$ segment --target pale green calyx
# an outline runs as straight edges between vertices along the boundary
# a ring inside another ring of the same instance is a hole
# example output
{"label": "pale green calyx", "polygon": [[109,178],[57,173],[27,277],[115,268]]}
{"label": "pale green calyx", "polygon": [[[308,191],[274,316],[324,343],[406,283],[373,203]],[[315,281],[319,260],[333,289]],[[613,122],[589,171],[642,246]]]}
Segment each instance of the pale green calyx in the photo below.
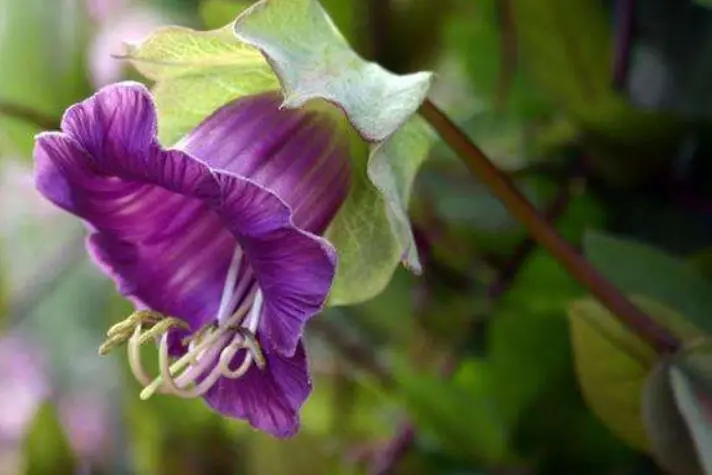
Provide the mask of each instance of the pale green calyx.
{"label": "pale green calyx", "polygon": [[[325,99],[341,108],[361,137],[369,143],[370,154],[365,170],[367,179],[355,183],[352,195],[326,235],[340,251],[341,263],[331,298],[333,305],[364,300],[378,293],[388,282],[398,260],[416,272],[420,272],[420,265],[407,212],[407,205],[415,176],[430,147],[431,137],[425,122],[416,115],[429,90],[433,74],[425,72],[406,75],[392,74],[377,64],[363,60],[348,44],[317,0],[262,0],[243,12],[234,23],[235,33],[240,40],[261,50],[266,56],[280,80],[287,107],[298,107],[313,98]],[[359,216],[364,210],[377,214],[378,218]],[[384,224],[389,227],[390,236],[385,236],[382,229],[375,228]],[[358,283],[360,290],[354,290],[352,283]]]}
{"label": "pale green calyx", "polygon": [[346,42],[317,0],[261,0],[244,12],[235,20],[234,29],[238,38],[264,52],[281,81],[287,107],[299,107],[311,98],[322,98],[338,104],[345,112],[354,126],[366,140],[377,142],[386,139],[414,115],[426,96],[430,86],[432,74],[423,72],[401,76],[390,73],[376,63],[365,61]]}
{"label": "pale green calyx", "polygon": [[198,31],[183,27],[171,26],[159,28],[141,43],[126,45],[126,56],[140,73],[155,83],[152,90],[158,111],[160,140],[167,145],[171,145],[186,134],[207,116],[226,103],[237,98],[279,88],[278,80],[258,50],[236,40],[231,25],[210,31]]}

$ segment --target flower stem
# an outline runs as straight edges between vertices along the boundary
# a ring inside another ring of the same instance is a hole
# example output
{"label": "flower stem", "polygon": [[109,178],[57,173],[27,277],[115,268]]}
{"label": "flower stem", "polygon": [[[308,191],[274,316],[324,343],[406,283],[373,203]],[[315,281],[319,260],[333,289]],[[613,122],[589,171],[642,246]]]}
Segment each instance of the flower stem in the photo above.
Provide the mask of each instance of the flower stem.
{"label": "flower stem", "polygon": [[471,172],[475,174],[508,209],[517,220],[524,226],[534,239],[553,255],[558,262],[563,267],[624,324],[647,342],[660,353],[674,352],[680,345],[676,338],[650,316],[640,310],[608,281],[569,243],[562,237],[518,190],[504,173],[499,170],[475,144],[435,105],[427,99],[420,108],[420,113],[440,135],[444,142],[454,150]]}

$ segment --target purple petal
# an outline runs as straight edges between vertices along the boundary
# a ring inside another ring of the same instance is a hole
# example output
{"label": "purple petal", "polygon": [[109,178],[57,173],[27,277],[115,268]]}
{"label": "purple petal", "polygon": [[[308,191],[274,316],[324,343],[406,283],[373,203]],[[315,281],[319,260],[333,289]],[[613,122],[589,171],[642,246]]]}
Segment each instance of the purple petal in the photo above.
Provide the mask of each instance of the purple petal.
{"label": "purple petal", "polygon": [[348,138],[331,116],[321,112],[280,108],[281,96],[277,91],[239,99],[221,108],[203,122],[177,146],[209,164],[213,168],[248,178],[273,192],[292,208],[294,225],[320,235],[331,221],[349,192],[350,172]]}
{"label": "purple petal", "polygon": [[[292,357],[266,353],[267,365],[263,371],[253,365],[241,379],[220,378],[207,394],[205,398],[210,407],[224,415],[235,418],[246,419],[253,427],[267,432],[277,437],[285,438],[296,434],[300,426],[299,411],[311,391],[312,386],[308,371],[308,364],[303,344],[299,342]],[[233,367],[240,364],[244,357],[244,352],[240,352],[234,359]]]}
{"label": "purple petal", "polygon": [[94,159],[97,168],[108,173],[116,172],[116,167],[131,165],[139,165],[133,172],[140,173],[142,163],[133,161],[125,163],[121,157],[143,156],[148,149],[156,144],[157,121],[155,108],[151,95],[144,85],[133,82],[123,82],[102,89],[91,97],[71,107],[65,112],[61,125],[62,131],[75,138]]}
{"label": "purple petal", "polygon": [[[217,183],[207,167],[180,151],[165,151],[152,147],[140,153],[109,158],[91,156],[72,138],[62,133],[48,133],[38,136],[34,154],[36,162],[36,186],[45,197],[86,221],[93,231],[88,241],[92,256],[116,282],[121,292],[157,311],[182,318],[197,327],[212,319],[217,309],[228,265],[237,242],[216,213],[206,205],[206,200],[215,200],[218,192]],[[96,160],[119,162],[115,167],[123,175],[106,175],[95,170]]]}
{"label": "purple petal", "polygon": [[[86,221],[93,230],[87,245],[96,262],[115,280],[121,292],[133,298],[137,304],[186,320],[194,330],[215,319],[231,257],[239,243],[246,255],[238,281],[248,283],[256,279],[266,300],[260,330],[264,336],[266,350],[290,356],[296,351],[305,321],[322,309],[334,277],[336,256],[332,247],[321,238],[295,227],[293,209],[277,194],[265,186],[267,180],[286,193],[311,184],[321,172],[330,171],[327,190],[301,194],[291,205],[322,208],[315,219],[305,217],[303,222],[315,223],[326,219],[326,208],[334,212],[340,203],[320,203],[335,194],[329,186],[340,182],[342,167],[315,167],[306,181],[296,181],[293,175],[267,172],[278,161],[267,156],[265,168],[257,160],[246,161],[258,181],[215,170],[181,150],[162,150],[155,138],[155,107],[144,87],[131,83],[109,87],[67,111],[63,123],[64,132],[38,135],[35,151],[37,187],[48,199]],[[234,141],[201,135],[207,146],[187,149],[214,150],[213,159],[234,159]],[[314,119],[312,114],[285,114],[272,108],[266,119],[281,125],[288,117],[301,134]],[[330,160],[330,155],[320,154],[321,159]],[[212,132],[226,132],[218,126]],[[286,157],[282,152],[270,156]]]}
{"label": "purple petal", "polygon": [[[264,297],[265,309],[261,319],[260,330],[265,338],[264,344],[267,351],[276,351],[289,357],[293,354],[302,335],[305,322],[323,308],[335,274],[336,252],[326,240],[291,226],[289,209],[277,199],[269,200],[265,197],[259,200],[253,198],[259,188],[242,178],[222,173],[216,173],[223,197],[222,207],[219,211],[225,222],[239,238]],[[262,209],[269,202],[271,209],[269,213]],[[247,192],[248,185],[256,188]]]}

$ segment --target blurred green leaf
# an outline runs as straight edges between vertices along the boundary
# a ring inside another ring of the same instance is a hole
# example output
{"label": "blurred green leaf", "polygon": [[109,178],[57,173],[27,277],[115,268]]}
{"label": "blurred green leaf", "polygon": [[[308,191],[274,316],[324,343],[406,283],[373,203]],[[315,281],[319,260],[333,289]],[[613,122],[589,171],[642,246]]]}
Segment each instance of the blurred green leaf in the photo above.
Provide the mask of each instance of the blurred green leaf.
{"label": "blurred green leaf", "polygon": [[[314,0],[272,0],[258,2],[235,21],[235,32],[239,38],[264,52],[280,79],[287,107],[298,107],[313,99],[323,99],[338,105],[360,137],[368,142],[370,154],[366,170],[370,183],[361,176],[353,183],[351,196],[327,232],[327,236],[341,252],[336,280],[329,299],[334,306],[366,300],[383,290],[400,260],[410,269],[420,270],[420,264],[407,212],[413,180],[430,147],[431,137],[425,121],[415,115],[429,90],[432,74],[423,72],[400,76],[388,72],[376,63],[365,61],[350,47],[320,4]],[[389,224],[390,236],[381,225],[385,219]]]}
{"label": "blurred green leaf", "polygon": [[587,145],[600,171],[617,180],[627,180],[655,168],[655,164],[668,158],[673,151],[681,132],[681,124],[667,115],[632,108],[611,88],[611,23],[603,3],[597,0],[582,0],[573,2],[568,0],[511,0],[516,28],[519,51],[532,78],[546,93],[552,103],[567,111],[587,133]]}
{"label": "blurred green leaf", "polygon": [[513,13],[516,20],[519,45],[530,73],[550,95],[562,101],[565,107],[585,116],[590,106],[609,96],[611,30],[601,3],[594,0],[581,0],[574,2],[563,0],[512,0]]}
{"label": "blurred green leaf", "polygon": [[[494,310],[488,332],[488,345],[496,394],[503,416],[510,427],[519,419],[524,411],[546,391],[549,384],[564,380],[571,370],[570,349],[565,311],[567,303],[582,294],[581,286],[544,250],[536,250],[522,265],[508,292],[501,298]],[[586,226],[599,222],[604,218],[599,204],[588,195],[573,197],[564,216],[559,219],[558,228],[572,243],[579,240]],[[566,397],[566,391],[575,391],[575,387],[560,387],[560,397]]]}
{"label": "blurred green leaf", "polygon": [[236,16],[253,3],[253,0],[205,0],[200,3],[199,10],[205,27],[209,29],[215,29],[227,24],[234,20]]}
{"label": "blurred green leaf", "polygon": [[[222,417],[209,409],[201,398],[191,400],[156,396],[145,402],[138,397],[140,389],[136,383],[126,387],[125,408],[129,443],[133,456],[133,461],[138,473],[161,475],[190,475],[196,473],[208,473],[219,475],[235,473],[220,467],[244,464],[244,458],[234,456],[238,446],[235,432],[228,434],[225,428],[226,424]],[[238,426],[239,436],[245,433],[246,425],[239,421],[229,420],[230,424]],[[229,454],[226,461],[226,450]]]}
{"label": "blurred green leaf", "polygon": [[245,473],[251,473],[305,475],[355,475],[360,472],[342,462],[342,454],[332,450],[321,438],[307,432],[302,432],[293,439],[281,442],[263,434],[255,435],[250,446],[250,456]]}
{"label": "blurred green leaf", "polygon": [[[84,9],[85,2],[81,0],[59,0],[48,2],[44,0],[0,0],[0,72],[0,102],[5,101],[31,109],[42,115],[59,119],[64,109],[84,96],[90,89],[85,68],[85,45],[88,38],[87,21]],[[0,147],[6,151],[29,155],[38,126],[0,116]]]}
{"label": "blurred green leaf", "polygon": [[366,34],[363,30],[363,9],[361,8],[363,4],[360,0],[321,0],[320,2],[333,20],[338,29],[342,32],[349,43],[358,46],[367,41]]}
{"label": "blurred green leaf", "polygon": [[401,362],[395,365],[394,372],[399,397],[418,426],[425,434],[436,439],[448,451],[482,463],[502,463],[508,455],[508,451],[505,428],[499,413],[497,401],[491,384],[490,369],[486,364],[471,360],[463,364],[454,380],[448,381],[436,376],[417,371],[408,364]]}
{"label": "blurred green leaf", "polygon": [[662,360],[654,368],[646,380],[642,401],[642,410],[643,422],[652,453],[658,463],[668,472],[673,475],[703,475],[690,434],[676,404],[669,376],[670,361]]}
{"label": "blurred green leaf", "polygon": [[506,48],[516,47],[516,43],[509,42],[508,34],[513,34],[516,42],[516,33],[520,26],[515,24],[512,31],[503,31],[511,25],[504,21],[507,14],[505,2],[493,0],[479,0],[475,2],[463,2],[461,8],[453,11],[446,33],[446,43],[450,50],[458,52],[465,64],[470,84],[478,98],[490,108],[504,110],[511,119],[518,117],[532,117],[546,111],[544,101],[539,91],[530,84],[530,80],[517,65],[517,51]]}
{"label": "blurred green leaf", "polygon": [[208,31],[198,31],[181,27],[166,27],[158,30],[140,44],[129,46],[128,57],[141,74],[156,82],[153,91],[158,109],[160,138],[165,144],[172,144],[188,132],[207,116],[226,103],[242,96],[280,88],[277,79],[262,56],[257,50],[238,41],[232,32],[233,28],[229,25],[220,29]]}
{"label": "blurred green leaf", "polygon": [[682,369],[672,365],[670,369],[670,378],[674,396],[680,412],[688,427],[697,452],[698,458],[706,475],[712,475],[712,397],[695,384]]}
{"label": "blurred green leaf", "polygon": [[565,303],[580,292],[576,284],[549,255],[541,251],[532,255],[520,271],[510,291],[501,300],[492,316],[492,320],[488,333],[488,345],[494,381],[495,393],[504,418],[509,427],[513,426],[524,410],[545,390],[549,382],[558,380],[568,370],[569,346],[566,336],[566,324],[563,312]]}
{"label": "blurred green leaf", "polygon": [[72,451],[58,417],[56,409],[50,401],[40,407],[32,423],[29,428],[27,437],[24,443],[25,475],[70,474],[76,473],[77,461]]}
{"label": "blurred green leaf", "polygon": [[605,277],[626,293],[645,295],[677,311],[699,330],[706,333],[712,333],[712,317],[709,312],[712,307],[712,285],[695,269],[682,259],[671,256],[655,248],[638,242],[626,240],[599,232],[588,232],[584,240],[584,249],[586,257]]}

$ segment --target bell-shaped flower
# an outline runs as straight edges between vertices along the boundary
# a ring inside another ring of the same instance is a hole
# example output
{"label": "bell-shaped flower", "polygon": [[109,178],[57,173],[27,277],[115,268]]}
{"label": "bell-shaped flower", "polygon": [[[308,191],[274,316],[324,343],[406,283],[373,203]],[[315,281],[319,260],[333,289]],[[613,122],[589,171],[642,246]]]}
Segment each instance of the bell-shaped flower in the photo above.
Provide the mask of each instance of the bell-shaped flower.
{"label": "bell-shaped flower", "polygon": [[[83,220],[88,228],[88,250],[99,267],[116,282],[120,291],[133,300],[138,309],[131,317],[111,328],[101,353],[127,341],[129,361],[136,378],[146,387],[141,394],[144,399],[157,392],[186,397],[203,397],[212,408],[227,416],[248,420],[252,426],[280,437],[293,435],[299,428],[299,410],[312,389],[302,337],[304,323],[322,309],[335,276],[336,252],[321,235],[341,206],[350,185],[349,142],[342,117],[316,105],[293,109],[281,109],[282,96],[276,91],[239,98],[219,108],[173,147],[165,149],[158,143],[156,110],[151,94],[140,83],[124,82],[107,87],[65,112],[60,131],[39,134],[34,152],[36,187],[47,199]],[[153,379],[141,364],[140,345],[155,339],[158,347],[160,374]]]}

